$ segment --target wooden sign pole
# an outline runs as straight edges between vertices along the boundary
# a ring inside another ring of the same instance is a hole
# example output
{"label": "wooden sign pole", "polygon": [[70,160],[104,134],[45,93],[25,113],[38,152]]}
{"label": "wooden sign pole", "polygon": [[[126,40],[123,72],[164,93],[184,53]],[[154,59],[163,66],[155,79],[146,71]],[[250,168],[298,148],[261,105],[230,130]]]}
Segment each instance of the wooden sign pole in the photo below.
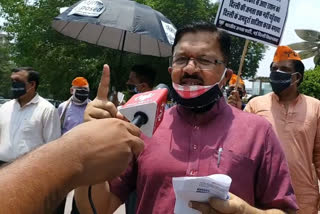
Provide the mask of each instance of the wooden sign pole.
{"label": "wooden sign pole", "polygon": [[246,54],[248,49],[249,41],[250,40],[246,39],[245,44],[242,55],[239,68],[237,76],[237,79],[235,89],[237,89],[239,84],[240,79],[242,72],[244,62]]}

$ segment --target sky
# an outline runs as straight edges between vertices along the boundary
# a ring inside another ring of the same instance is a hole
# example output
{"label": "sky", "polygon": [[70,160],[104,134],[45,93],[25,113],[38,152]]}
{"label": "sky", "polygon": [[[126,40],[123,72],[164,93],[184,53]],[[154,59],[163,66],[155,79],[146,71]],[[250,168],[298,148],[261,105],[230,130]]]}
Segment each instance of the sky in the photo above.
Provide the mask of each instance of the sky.
{"label": "sky", "polygon": [[[287,45],[289,44],[303,41],[295,33],[294,29],[310,29],[320,31],[320,0],[291,0],[290,2],[288,15],[286,24],[282,39],[280,45]],[[272,46],[268,46],[268,49],[265,54],[264,58],[260,61],[257,76],[265,76],[265,77],[269,76],[269,66],[272,61],[274,53],[276,48]],[[304,66],[305,64],[306,69],[310,69],[314,68],[313,58],[309,59],[303,60]],[[0,17],[0,26],[4,20]],[[210,0],[213,2],[218,2],[218,0]]]}
{"label": "sky", "polygon": [[[286,45],[294,43],[303,41],[297,36],[294,30],[297,29],[308,29],[320,31],[320,0],[291,0],[289,6],[289,10],[286,24],[282,39],[279,45]],[[268,49],[265,54],[264,58],[260,62],[258,71],[256,75],[260,77],[262,76],[266,77],[269,76],[269,71],[270,63],[272,62],[273,58],[276,48],[272,46],[267,45]],[[303,60],[304,66],[305,64],[306,69],[310,69],[314,68],[313,58]],[[213,2],[217,2],[217,0],[210,0]]]}

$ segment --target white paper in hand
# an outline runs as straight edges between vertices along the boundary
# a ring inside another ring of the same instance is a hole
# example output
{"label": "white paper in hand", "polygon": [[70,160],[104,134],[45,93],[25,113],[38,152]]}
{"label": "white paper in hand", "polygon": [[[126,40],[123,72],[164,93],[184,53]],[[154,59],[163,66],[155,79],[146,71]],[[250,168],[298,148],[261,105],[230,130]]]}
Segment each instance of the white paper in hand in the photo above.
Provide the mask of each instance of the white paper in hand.
{"label": "white paper in hand", "polygon": [[221,199],[226,201],[229,197],[228,194],[232,180],[229,176],[222,174],[215,174],[210,176],[198,177],[174,177],[172,183],[173,181],[174,192],[175,190],[176,201],[174,211],[175,214],[200,214],[200,212],[188,207],[189,201],[208,202],[208,199],[212,197]]}

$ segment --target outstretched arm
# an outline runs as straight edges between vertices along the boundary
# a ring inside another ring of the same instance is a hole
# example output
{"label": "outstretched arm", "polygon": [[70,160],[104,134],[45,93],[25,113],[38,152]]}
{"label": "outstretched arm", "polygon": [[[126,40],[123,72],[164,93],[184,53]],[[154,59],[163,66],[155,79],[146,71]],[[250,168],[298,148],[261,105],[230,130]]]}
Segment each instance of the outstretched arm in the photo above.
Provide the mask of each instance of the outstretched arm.
{"label": "outstretched arm", "polygon": [[0,169],[0,195],[3,196],[0,203],[0,213],[18,213],[31,214],[35,213],[44,214],[52,212],[69,191],[77,187],[82,186],[95,184],[110,180],[118,176],[125,171],[133,156],[139,154],[143,148],[143,141],[139,138],[140,130],[130,123],[117,119],[103,119],[81,124],[62,137],[50,143],[46,144],[11,164]]}

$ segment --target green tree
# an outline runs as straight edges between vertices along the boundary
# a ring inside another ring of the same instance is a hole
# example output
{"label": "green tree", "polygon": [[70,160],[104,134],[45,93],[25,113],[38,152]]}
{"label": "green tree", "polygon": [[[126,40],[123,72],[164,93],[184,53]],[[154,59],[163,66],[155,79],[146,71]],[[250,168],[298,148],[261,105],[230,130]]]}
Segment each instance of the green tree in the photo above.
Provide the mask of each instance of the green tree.
{"label": "green tree", "polygon": [[[148,5],[157,10],[161,12],[169,18],[178,28],[186,24],[196,21],[203,21],[214,22],[215,17],[218,9],[218,3],[214,4],[210,3],[210,0],[180,0],[176,1],[170,0],[137,0],[137,2]],[[259,62],[262,58],[266,48],[263,44],[251,41],[249,45],[247,54],[245,60],[242,73],[242,77],[247,78],[254,77],[257,71],[259,64]],[[241,57],[245,42],[245,39],[236,36],[232,36],[232,42],[231,55],[228,66],[229,67],[236,72],[238,71]]]}
{"label": "green tree", "polygon": [[[99,82],[102,65],[107,62],[110,65],[112,74],[112,84],[117,84],[117,87],[123,89],[128,76],[129,68],[135,63],[148,63],[155,67],[158,72],[158,81],[170,84],[170,78],[167,71],[168,63],[168,59],[153,57],[140,56],[127,53],[123,55],[123,62],[120,69],[119,64],[120,52],[113,50],[78,41],[64,36],[52,29],[51,24],[53,18],[59,14],[59,8],[69,6],[77,2],[77,0],[39,0],[32,6],[26,5],[24,0],[0,0],[1,11],[2,16],[8,21],[2,29],[9,34],[9,39],[15,41],[10,49],[10,59],[19,66],[31,66],[41,73],[41,81],[39,89],[39,93],[43,96],[62,100],[70,96],[69,92],[70,84],[73,78],[77,76],[83,76],[88,79],[92,90],[92,95],[96,94],[96,89]],[[146,4],[161,12],[171,20],[178,27],[196,20],[213,21],[217,10],[218,4],[210,4],[209,0],[139,0],[139,2]],[[264,51],[264,46],[251,41],[244,68],[243,77],[251,77],[255,75],[260,60]],[[237,71],[244,43],[243,39],[233,37],[232,54],[230,66],[233,69]]]}
{"label": "green tree", "polygon": [[11,70],[14,66],[13,62],[11,61],[10,60],[9,48],[10,44],[6,39],[2,39],[4,40],[0,41],[0,81],[0,96],[6,97],[6,98],[10,97],[10,87],[11,83],[10,78]]}
{"label": "green tree", "polygon": [[[245,59],[242,73],[242,77],[245,78],[252,78],[256,76],[257,70],[259,66],[259,63],[263,56],[266,49],[266,48],[263,44],[256,42],[250,41]],[[239,38],[241,37],[232,36],[232,44],[230,61],[228,66],[236,73],[238,72],[240,61],[242,54],[245,42],[245,39]]]}
{"label": "green tree", "polygon": [[299,88],[299,90],[300,92],[309,96],[316,97],[314,98],[320,99],[320,66],[318,66],[314,69],[305,71],[304,78],[304,79]]}

